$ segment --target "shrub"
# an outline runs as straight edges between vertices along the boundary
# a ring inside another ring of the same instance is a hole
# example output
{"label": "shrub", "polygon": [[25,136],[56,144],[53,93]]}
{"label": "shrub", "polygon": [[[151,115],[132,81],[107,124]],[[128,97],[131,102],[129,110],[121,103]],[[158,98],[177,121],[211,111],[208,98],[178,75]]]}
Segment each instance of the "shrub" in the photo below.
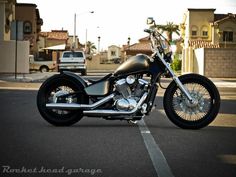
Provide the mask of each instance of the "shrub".
{"label": "shrub", "polygon": [[171,68],[175,71],[177,71],[181,70],[182,61],[180,60],[179,59],[179,58],[175,56],[171,65]]}

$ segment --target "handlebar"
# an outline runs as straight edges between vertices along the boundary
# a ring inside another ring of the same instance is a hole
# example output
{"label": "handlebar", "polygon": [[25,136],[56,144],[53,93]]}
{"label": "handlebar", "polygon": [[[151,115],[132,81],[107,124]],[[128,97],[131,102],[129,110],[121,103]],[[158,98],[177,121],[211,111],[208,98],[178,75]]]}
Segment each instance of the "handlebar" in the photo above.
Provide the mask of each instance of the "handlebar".
{"label": "handlebar", "polygon": [[150,33],[149,34],[153,32],[153,30],[149,29],[144,29],[144,32]]}
{"label": "handlebar", "polygon": [[159,52],[161,54],[165,54],[171,52],[170,45],[170,44],[164,36],[156,30],[154,29],[146,29],[143,31],[149,33],[151,42],[151,46],[152,50],[154,53]]}

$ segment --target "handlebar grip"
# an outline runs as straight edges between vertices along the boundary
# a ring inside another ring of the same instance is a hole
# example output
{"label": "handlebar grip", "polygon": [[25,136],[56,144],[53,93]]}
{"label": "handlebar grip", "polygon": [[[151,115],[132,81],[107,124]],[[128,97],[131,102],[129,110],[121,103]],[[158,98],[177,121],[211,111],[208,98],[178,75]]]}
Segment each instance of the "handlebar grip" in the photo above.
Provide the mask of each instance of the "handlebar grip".
{"label": "handlebar grip", "polygon": [[144,32],[151,33],[153,31],[149,29],[144,29]]}

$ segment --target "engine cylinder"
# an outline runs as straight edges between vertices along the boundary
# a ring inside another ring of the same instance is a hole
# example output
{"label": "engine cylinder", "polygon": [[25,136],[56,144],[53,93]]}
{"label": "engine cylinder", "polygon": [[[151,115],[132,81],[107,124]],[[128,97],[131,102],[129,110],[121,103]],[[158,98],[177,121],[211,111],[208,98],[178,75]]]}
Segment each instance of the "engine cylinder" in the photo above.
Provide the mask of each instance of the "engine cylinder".
{"label": "engine cylinder", "polygon": [[126,82],[126,79],[122,79],[118,81],[117,80],[115,87],[116,85],[116,90],[121,94],[123,94],[121,95],[125,98],[129,98],[131,94],[131,91],[129,86]]}

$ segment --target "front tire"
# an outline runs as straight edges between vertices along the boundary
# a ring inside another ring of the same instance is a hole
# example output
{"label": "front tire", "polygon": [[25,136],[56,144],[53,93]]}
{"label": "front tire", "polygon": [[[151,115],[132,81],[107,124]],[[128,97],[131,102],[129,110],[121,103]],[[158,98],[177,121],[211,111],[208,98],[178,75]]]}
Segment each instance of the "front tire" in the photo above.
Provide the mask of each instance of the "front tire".
{"label": "front tire", "polygon": [[[45,81],[40,88],[38,92],[37,99],[37,103],[38,109],[42,117],[48,122],[56,126],[68,126],[74,124],[80,120],[83,116],[83,112],[80,110],[72,110],[54,109],[50,109],[46,108],[46,104],[49,103],[78,103],[82,104],[83,103],[87,103],[86,98],[86,97],[83,92],[79,94],[74,92],[81,92],[83,89],[80,83],[64,75],[54,75],[54,76]],[[69,94],[70,95],[65,98],[60,96],[65,95],[65,94]]]}
{"label": "front tire", "polygon": [[189,74],[178,77],[184,86],[189,92],[192,97],[198,101],[194,104],[190,103],[186,97],[181,91],[174,81],[172,81],[166,90],[163,101],[164,107],[166,114],[171,121],[176,125],[182,128],[187,129],[199,129],[204,127],[210,124],[216,117],[219,111],[220,105],[220,96],[218,90],[212,81],[205,77],[197,74]]}

